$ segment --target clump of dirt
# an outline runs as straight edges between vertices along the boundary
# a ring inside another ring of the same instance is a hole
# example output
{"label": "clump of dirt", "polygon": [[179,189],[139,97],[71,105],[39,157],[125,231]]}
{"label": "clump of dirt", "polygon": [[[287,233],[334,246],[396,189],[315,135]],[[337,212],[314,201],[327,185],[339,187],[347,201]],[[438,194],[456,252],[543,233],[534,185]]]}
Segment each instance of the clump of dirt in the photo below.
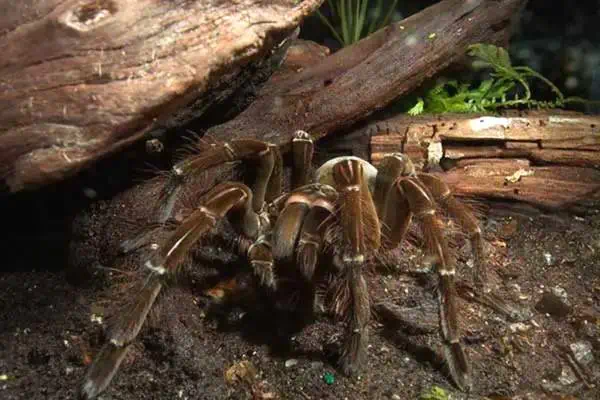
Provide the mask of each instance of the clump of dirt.
{"label": "clump of dirt", "polygon": [[[249,304],[224,310],[207,304],[199,275],[190,272],[163,298],[158,312],[135,342],[103,399],[387,399],[468,398],[457,390],[445,372],[437,323],[437,308],[433,288],[433,275],[423,268],[423,257],[418,247],[406,245],[389,259],[385,268],[377,268],[367,274],[374,303],[386,301],[400,311],[396,320],[381,310],[372,322],[367,364],[359,378],[346,378],[335,368],[335,352],[344,329],[325,313],[292,337],[287,345],[278,344],[278,321]],[[523,320],[517,321],[474,301],[468,301],[473,266],[468,243],[457,241],[459,278],[465,282],[461,287],[461,318],[465,347],[472,363],[473,390],[468,399],[567,398],[599,399],[600,352],[600,216],[555,218],[542,215],[533,217],[496,213],[485,220],[492,284],[498,296],[522,311]],[[107,264],[115,257],[115,247],[131,233],[117,216],[128,205],[126,196],[109,203],[99,202],[78,220],[74,237],[77,268],[92,271],[73,284],[73,270],[48,271],[36,265],[0,275],[0,397],[7,399],[73,399],[87,367],[102,343],[107,314],[105,288],[114,281]],[[223,264],[230,262],[222,249],[210,249]]]}

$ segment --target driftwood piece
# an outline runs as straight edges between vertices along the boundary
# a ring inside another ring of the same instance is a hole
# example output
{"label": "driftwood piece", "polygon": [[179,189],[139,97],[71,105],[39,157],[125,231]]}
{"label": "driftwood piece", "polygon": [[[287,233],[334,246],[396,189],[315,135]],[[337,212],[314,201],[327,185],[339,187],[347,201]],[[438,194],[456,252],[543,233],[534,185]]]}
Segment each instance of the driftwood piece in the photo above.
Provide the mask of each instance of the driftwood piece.
{"label": "driftwood piece", "polygon": [[261,138],[280,144],[288,143],[292,132],[298,129],[309,131],[316,137],[320,137],[358,121],[419,86],[422,82],[438,73],[454,62],[462,58],[470,44],[482,42],[506,45],[513,20],[519,16],[519,11],[525,4],[526,0],[499,0],[495,1],[479,0],[444,0],[404,20],[389,26],[353,45],[342,49],[317,64],[283,80],[273,79],[263,87],[257,100],[235,119],[209,129],[207,134],[220,139],[243,136]]}
{"label": "driftwood piece", "polygon": [[372,161],[376,164],[388,153],[402,151],[410,155],[421,168],[434,169],[440,165],[445,171],[444,179],[451,184],[458,195],[525,202],[542,208],[554,210],[584,211],[586,206],[600,205],[600,117],[556,110],[518,114],[513,113],[500,116],[461,115],[425,116],[415,117],[401,116],[373,124],[369,129]]}
{"label": "driftwood piece", "polygon": [[305,16],[312,13],[323,0],[240,0],[235,2],[199,0],[181,2],[142,0],[60,0],[25,1],[0,0],[0,161],[0,176],[5,178],[11,192],[62,179],[91,164],[99,158],[115,151],[142,137],[147,132],[179,125],[202,114],[207,107],[225,97],[251,77],[243,74],[249,64],[269,57],[272,49],[294,30]]}

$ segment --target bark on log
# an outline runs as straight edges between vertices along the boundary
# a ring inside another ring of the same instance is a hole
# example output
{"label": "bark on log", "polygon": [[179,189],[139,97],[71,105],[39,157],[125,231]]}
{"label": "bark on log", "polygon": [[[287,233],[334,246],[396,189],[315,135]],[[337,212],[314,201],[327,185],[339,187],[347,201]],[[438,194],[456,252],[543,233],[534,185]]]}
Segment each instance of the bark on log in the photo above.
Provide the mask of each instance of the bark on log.
{"label": "bark on log", "polygon": [[522,113],[510,113],[500,116],[462,115],[424,116],[417,117],[401,116],[373,124],[368,130],[372,161],[376,164],[388,153],[399,151],[407,153],[421,168],[434,169],[440,165],[445,171],[443,176],[459,195],[484,198],[525,202],[545,209],[584,212],[586,207],[600,205],[600,117],[556,110]]}
{"label": "bark on log", "polygon": [[422,82],[438,73],[454,62],[464,57],[467,47],[472,44],[483,42],[506,46],[510,35],[510,27],[527,0],[444,0],[406,19],[381,30],[354,45],[341,49],[318,64],[284,80],[274,79],[262,88],[260,96],[238,117],[226,123],[209,129],[207,134],[219,139],[227,139],[241,136],[262,138],[284,146],[289,142],[291,133],[298,129],[306,130],[318,138],[365,118],[370,114],[388,104],[393,100],[417,88]]}
{"label": "bark on log", "polygon": [[[82,168],[98,158],[128,144],[165,122],[174,112],[210,89],[230,80],[239,70],[225,68],[232,65],[239,66],[261,53],[273,37],[295,24],[321,1],[306,0],[293,8],[294,0],[236,2],[236,18],[229,2],[214,4],[208,14],[206,2],[187,2],[185,11],[174,4],[139,0],[135,2],[93,1],[87,7],[75,6],[81,2],[67,1],[54,8],[49,0],[33,12],[28,1],[19,8],[2,7],[13,13],[0,20],[0,48],[5,54],[0,66],[0,167],[9,170],[7,181],[11,192],[60,179]],[[527,0],[445,0],[421,12],[329,57],[320,63],[284,80],[275,81],[262,91],[262,96],[238,118],[213,128],[207,133],[224,140],[237,136],[259,137],[279,143],[285,143],[295,129],[305,129],[321,136],[362,119],[418,85],[463,56],[468,45],[479,42],[506,43],[511,21]],[[24,50],[16,44],[43,39],[38,46]],[[228,28],[214,31],[217,21]],[[186,15],[184,28],[180,22],[184,11]],[[198,109],[207,105],[200,101]]]}
{"label": "bark on log", "polygon": [[244,68],[251,62],[257,62],[269,55],[270,50],[298,26],[301,20],[316,9],[323,0],[241,0],[236,2],[200,0],[189,1],[115,0],[22,1],[0,0],[0,153],[0,177],[5,177],[11,192],[59,180],[89,165],[101,157],[122,148],[152,130],[181,124],[200,115],[212,103],[226,96],[249,77],[244,75]]}

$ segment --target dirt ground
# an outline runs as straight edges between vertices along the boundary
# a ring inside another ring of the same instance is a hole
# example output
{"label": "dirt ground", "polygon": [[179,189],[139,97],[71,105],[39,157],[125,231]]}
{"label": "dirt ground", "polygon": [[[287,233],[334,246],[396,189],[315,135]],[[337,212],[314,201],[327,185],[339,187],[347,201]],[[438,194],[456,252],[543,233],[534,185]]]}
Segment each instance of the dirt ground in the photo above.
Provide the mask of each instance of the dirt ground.
{"label": "dirt ground", "polygon": [[[420,249],[407,244],[387,261],[387,267],[369,271],[368,281],[374,302],[386,300],[400,307],[403,315],[399,320],[391,320],[382,313],[372,323],[367,365],[359,378],[347,379],[335,368],[336,347],[343,329],[326,315],[319,315],[316,322],[293,336],[289,346],[280,346],[275,339],[277,321],[270,315],[254,312],[252,303],[221,312],[208,309],[197,277],[185,278],[162,299],[160,311],[139,337],[102,399],[425,399],[599,399],[600,393],[600,215],[555,217],[541,214],[533,216],[504,212],[489,212],[483,222],[490,251],[491,282],[501,297],[521,310],[525,320],[513,321],[485,306],[468,300],[468,287],[460,304],[465,347],[472,363],[473,391],[468,395],[457,390],[443,369],[432,276],[424,270]],[[128,234],[121,231],[116,216],[123,205],[118,201],[110,203],[99,202],[78,221],[73,237],[75,253],[88,268],[90,274],[68,268],[48,268],[39,247],[33,265],[5,270],[0,275],[0,399],[74,399],[88,364],[103,342],[102,332],[109,312],[104,301],[105,288],[115,280],[106,270],[95,268],[113,256],[106,252]],[[457,245],[459,276],[467,283],[471,281],[469,247],[460,240]]]}

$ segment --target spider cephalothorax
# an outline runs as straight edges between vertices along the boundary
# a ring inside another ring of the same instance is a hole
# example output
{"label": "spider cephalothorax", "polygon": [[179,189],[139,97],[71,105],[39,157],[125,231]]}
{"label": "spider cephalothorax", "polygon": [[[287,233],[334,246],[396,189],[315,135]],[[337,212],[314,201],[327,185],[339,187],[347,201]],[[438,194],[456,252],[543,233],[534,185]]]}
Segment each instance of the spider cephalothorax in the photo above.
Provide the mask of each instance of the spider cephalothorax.
{"label": "spider cephalothorax", "polygon": [[[217,143],[175,165],[159,196],[157,206],[158,221],[171,229],[160,242],[150,242],[144,234],[124,244],[124,251],[146,244],[153,250],[140,262],[148,272],[144,284],[132,303],[120,315],[107,333],[108,341],[89,369],[81,390],[83,398],[92,398],[106,388],[118,368],[128,346],[137,336],[167,277],[176,273],[186,256],[220,219],[227,218],[240,237],[238,250],[247,258],[258,283],[275,296],[278,290],[278,265],[294,265],[301,278],[314,285],[320,269],[328,269],[336,278],[337,289],[332,304],[332,311],[347,323],[339,364],[345,374],[354,374],[363,365],[366,355],[371,306],[363,269],[376,253],[400,246],[413,220],[421,228],[425,250],[433,261],[439,282],[437,289],[441,335],[450,372],[457,385],[464,390],[470,388],[469,363],[460,343],[457,313],[454,261],[444,234],[444,226],[438,210],[444,210],[468,234],[474,254],[476,277],[482,288],[484,282],[483,253],[484,245],[478,222],[470,210],[454,197],[446,184],[434,175],[417,172],[409,158],[397,152],[383,159],[378,169],[357,157],[341,157],[328,161],[315,171],[311,170],[313,142],[308,134],[299,130],[293,137],[292,148],[293,168],[291,190],[283,194],[283,167],[278,148],[268,143],[252,139],[237,139],[227,143]],[[200,203],[173,226],[172,213],[179,194],[190,176],[215,166],[232,161],[249,161],[255,164],[255,178],[250,187],[238,182],[224,182],[207,191]]]}

